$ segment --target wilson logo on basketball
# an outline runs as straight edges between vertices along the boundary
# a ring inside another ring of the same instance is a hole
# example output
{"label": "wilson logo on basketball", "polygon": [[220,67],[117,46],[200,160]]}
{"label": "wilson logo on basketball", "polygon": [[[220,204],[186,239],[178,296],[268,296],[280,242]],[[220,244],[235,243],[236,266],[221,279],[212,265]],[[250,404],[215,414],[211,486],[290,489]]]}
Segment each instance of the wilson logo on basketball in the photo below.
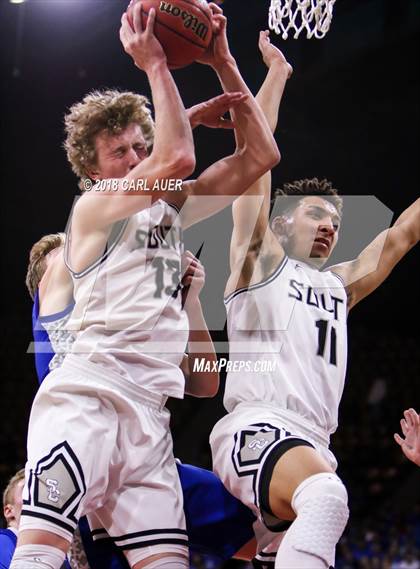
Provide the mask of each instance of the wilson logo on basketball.
{"label": "wilson logo on basketball", "polygon": [[177,6],[174,5],[167,2],[162,1],[160,2],[159,11],[161,12],[165,12],[170,15],[179,18],[183,21],[183,26],[188,29],[190,28],[197,36],[203,40],[205,40],[209,29],[207,25],[199,21],[197,17],[186,11],[181,9]]}

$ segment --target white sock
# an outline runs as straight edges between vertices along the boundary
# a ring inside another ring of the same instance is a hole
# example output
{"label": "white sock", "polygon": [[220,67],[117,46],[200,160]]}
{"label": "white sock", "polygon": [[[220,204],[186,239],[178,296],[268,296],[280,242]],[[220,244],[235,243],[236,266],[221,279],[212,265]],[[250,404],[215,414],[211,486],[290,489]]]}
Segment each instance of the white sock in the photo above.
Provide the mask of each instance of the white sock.
{"label": "white sock", "polygon": [[60,569],[64,562],[65,558],[64,552],[57,548],[47,545],[29,544],[17,547],[16,549],[9,569]]}

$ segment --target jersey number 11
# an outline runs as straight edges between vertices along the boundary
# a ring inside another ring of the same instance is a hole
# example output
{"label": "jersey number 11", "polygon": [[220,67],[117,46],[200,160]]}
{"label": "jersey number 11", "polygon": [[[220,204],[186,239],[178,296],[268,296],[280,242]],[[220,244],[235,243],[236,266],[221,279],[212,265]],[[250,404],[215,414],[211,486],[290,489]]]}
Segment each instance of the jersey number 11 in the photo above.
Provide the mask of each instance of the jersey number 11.
{"label": "jersey number 11", "polygon": [[[318,329],[318,346],[317,355],[324,357],[325,352],[329,321],[320,319],[315,322],[315,325]],[[329,363],[333,365],[337,365],[337,352],[336,348],[337,340],[336,329],[331,324],[330,331],[330,346]]]}

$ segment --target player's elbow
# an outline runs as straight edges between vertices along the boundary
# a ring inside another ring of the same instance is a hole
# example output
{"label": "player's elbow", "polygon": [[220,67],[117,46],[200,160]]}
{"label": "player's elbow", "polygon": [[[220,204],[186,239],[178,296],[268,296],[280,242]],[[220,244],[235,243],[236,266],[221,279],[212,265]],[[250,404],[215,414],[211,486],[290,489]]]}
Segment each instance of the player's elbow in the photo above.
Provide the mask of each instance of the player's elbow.
{"label": "player's elbow", "polygon": [[274,137],[271,135],[261,140],[253,140],[249,145],[248,143],[243,151],[248,155],[248,159],[251,160],[260,175],[272,169],[280,162],[281,156],[280,152]]}
{"label": "player's elbow", "polygon": [[194,171],[196,162],[194,152],[187,150],[187,151],[183,150],[177,151],[175,155],[171,157],[169,168],[172,172],[171,177],[175,178],[184,179],[190,176]]}
{"label": "player's elbow", "polygon": [[212,398],[216,396],[219,390],[220,379],[218,373],[214,373],[213,376],[212,380],[209,384],[206,397],[207,396],[208,398]]}
{"label": "player's elbow", "polygon": [[220,379],[219,380],[219,375],[216,371],[212,373],[207,375],[205,385],[202,389],[200,393],[199,397],[208,398],[212,398],[216,396],[218,392]]}
{"label": "player's elbow", "polygon": [[265,171],[273,168],[279,163],[281,159],[281,155],[278,147],[274,137],[271,137],[271,141],[268,145],[268,147],[263,154],[262,161],[263,162],[262,166],[264,167]]}
{"label": "player's elbow", "polygon": [[212,398],[217,395],[220,381],[218,372],[201,372],[199,373],[195,373],[186,378],[185,391],[187,394],[197,398]]}
{"label": "player's elbow", "polygon": [[256,173],[259,177],[269,171],[277,165],[280,161],[281,157],[280,152],[278,148],[276,143],[274,141],[274,144],[269,146],[262,151],[259,151],[253,160],[253,163]]}
{"label": "player's elbow", "polygon": [[413,247],[420,241],[420,217],[416,218],[415,223],[411,223],[407,228],[405,244],[407,252]]}
{"label": "player's elbow", "polygon": [[270,164],[269,169],[271,169],[278,165],[281,159],[281,154],[279,149],[276,143],[269,157],[270,159]]}

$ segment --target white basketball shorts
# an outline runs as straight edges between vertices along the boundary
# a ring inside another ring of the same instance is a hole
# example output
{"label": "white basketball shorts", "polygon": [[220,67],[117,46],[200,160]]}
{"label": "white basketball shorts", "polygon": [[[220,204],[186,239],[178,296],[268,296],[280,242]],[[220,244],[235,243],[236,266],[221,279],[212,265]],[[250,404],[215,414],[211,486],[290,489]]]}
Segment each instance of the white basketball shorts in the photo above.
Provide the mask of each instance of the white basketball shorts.
{"label": "white basketball shorts", "polygon": [[170,552],[188,555],[188,544],[183,507],[182,493],[175,462],[169,425],[170,413],[164,406],[166,398],[146,391],[102,367],[76,356],[68,355],[61,367],[48,374],[36,395],[31,412],[28,437],[28,457],[22,516],[19,529],[37,529],[50,531],[70,541],[80,516],[95,512],[95,527],[101,526],[127,557],[130,565],[157,553]]}
{"label": "white basketball shorts", "polygon": [[250,508],[259,521],[254,527],[258,544],[258,552],[266,551],[274,543],[279,546],[278,532],[285,532],[290,525],[289,521],[280,520],[273,515],[269,506],[268,491],[273,469],[277,461],[284,452],[295,446],[307,445],[316,449],[335,471],[337,462],[333,454],[328,448],[328,435],[324,435],[294,413],[277,409],[269,404],[244,402],[237,405],[233,411],[224,417],[215,425],[210,436],[214,472],[219,476],[228,491]]}

